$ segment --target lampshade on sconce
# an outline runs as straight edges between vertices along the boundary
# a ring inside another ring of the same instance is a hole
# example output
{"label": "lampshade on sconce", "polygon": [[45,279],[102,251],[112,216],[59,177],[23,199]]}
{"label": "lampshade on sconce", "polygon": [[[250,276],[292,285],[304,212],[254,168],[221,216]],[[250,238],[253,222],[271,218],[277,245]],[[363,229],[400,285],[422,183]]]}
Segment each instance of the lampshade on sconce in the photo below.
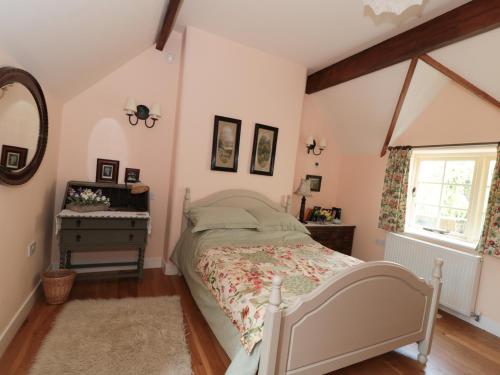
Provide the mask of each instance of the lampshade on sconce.
{"label": "lampshade on sconce", "polygon": [[[143,105],[136,105],[136,102],[134,98],[129,97],[126,101],[124,108],[124,110],[129,119],[129,123],[134,126],[138,124],[139,120],[143,120],[147,128],[151,128],[155,126],[156,121],[161,117],[161,109],[159,104],[155,103],[150,110],[147,106]],[[148,118],[152,118],[152,123],[148,123]],[[135,117],[135,121],[133,121],[132,117]]]}
{"label": "lampshade on sconce", "polygon": [[[321,138],[319,144],[317,144],[315,138],[314,140],[313,136],[309,136],[306,140],[306,146],[308,155],[312,150],[313,154],[317,156],[321,154],[323,150],[327,149],[327,143],[325,138]],[[316,146],[318,146],[319,152],[317,153],[315,152]]]}

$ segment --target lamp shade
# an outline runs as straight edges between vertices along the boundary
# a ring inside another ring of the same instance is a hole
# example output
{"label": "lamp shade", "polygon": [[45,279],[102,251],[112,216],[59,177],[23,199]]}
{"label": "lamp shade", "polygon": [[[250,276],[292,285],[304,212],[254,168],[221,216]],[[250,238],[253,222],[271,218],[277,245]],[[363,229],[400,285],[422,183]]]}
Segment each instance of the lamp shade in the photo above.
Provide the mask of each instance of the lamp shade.
{"label": "lamp shade", "polygon": [[298,186],[297,190],[293,193],[300,196],[309,197],[311,196],[310,184],[310,180],[303,178],[300,183],[299,188]]}
{"label": "lamp shade", "polygon": [[310,137],[307,137],[306,141],[306,145],[308,146],[313,144],[314,143],[314,139],[313,136],[308,136]]}
{"label": "lamp shade", "polygon": [[124,111],[128,114],[132,114],[136,112],[137,110],[137,106],[134,98],[130,97],[128,98],[127,99],[124,107]]}
{"label": "lamp shade", "polygon": [[319,143],[319,149],[322,150],[326,149],[327,147],[327,143],[325,138],[321,138],[320,142]]}
{"label": "lamp shade", "polygon": [[383,13],[393,13],[399,15],[412,6],[417,5],[421,5],[423,2],[423,0],[363,0],[364,5],[370,7],[377,16]]}
{"label": "lamp shade", "polygon": [[149,113],[150,115],[153,119],[157,119],[161,117],[161,108],[159,104],[158,103],[154,103],[151,108]]}

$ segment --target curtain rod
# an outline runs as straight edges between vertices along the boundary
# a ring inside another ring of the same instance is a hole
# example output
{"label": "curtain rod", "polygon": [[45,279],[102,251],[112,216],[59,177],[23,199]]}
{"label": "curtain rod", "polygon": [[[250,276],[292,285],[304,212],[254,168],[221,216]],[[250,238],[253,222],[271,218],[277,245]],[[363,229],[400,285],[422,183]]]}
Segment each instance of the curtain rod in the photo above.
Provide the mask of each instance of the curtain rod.
{"label": "curtain rod", "polygon": [[388,147],[389,150],[394,149],[407,149],[428,148],[435,148],[450,147],[471,146],[493,145],[500,145],[500,141],[498,142],[486,142],[472,143],[450,144],[425,145],[413,146],[392,146]]}

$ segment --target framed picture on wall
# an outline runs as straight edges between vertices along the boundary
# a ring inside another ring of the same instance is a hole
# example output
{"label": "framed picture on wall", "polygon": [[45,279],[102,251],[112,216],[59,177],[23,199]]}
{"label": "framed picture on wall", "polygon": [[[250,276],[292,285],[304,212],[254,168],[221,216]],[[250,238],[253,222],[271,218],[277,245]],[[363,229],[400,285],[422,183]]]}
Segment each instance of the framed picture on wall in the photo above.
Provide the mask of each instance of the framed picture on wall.
{"label": "framed picture on wall", "polygon": [[96,174],[96,182],[101,183],[118,183],[119,164],[120,162],[116,160],[101,159],[97,159]]}
{"label": "framed picture on wall", "polygon": [[211,164],[211,170],[231,172],[237,172],[238,164],[239,147],[241,127],[241,120],[220,116],[215,116],[213,138]]}
{"label": "framed picture on wall", "polygon": [[24,168],[26,165],[28,150],[27,148],[18,147],[16,146],[2,145],[2,151],[1,153],[0,164],[4,167],[10,170],[18,170]]}
{"label": "framed picture on wall", "polygon": [[260,124],[255,124],[254,138],[253,143],[252,155],[250,173],[271,176],[273,176],[277,141],[279,129],[274,127]]}
{"label": "framed picture on wall", "polygon": [[125,183],[135,183],[140,181],[139,176],[140,178],[140,169],[130,168],[126,168],[125,171],[125,178],[124,176]]}
{"label": "framed picture on wall", "polygon": [[306,175],[306,179],[309,180],[310,180],[310,190],[313,192],[320,192],[321,188],[322,176],[312,175]]}

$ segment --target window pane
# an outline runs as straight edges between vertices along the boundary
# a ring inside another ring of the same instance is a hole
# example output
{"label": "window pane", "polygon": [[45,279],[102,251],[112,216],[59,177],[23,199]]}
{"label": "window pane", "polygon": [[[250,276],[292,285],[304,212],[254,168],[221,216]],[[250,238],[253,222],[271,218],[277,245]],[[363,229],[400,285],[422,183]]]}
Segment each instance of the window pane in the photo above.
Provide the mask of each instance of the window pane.
{"label": "window pane", "polygon": [[444,185],[441,204],[447,206],[454,208],[468,209],[469,205],[469,200],[471,188],[470,186],[458,185]]}
{"label": "window pane", "polygon": [[489,164],[489,168],[487,180],[487,186],[491,186],[495,164],[496,163],[495,160],[491,160]]}
{"label": "window pane", "polygon": [[431,206],[418,204],[416,206],[415,224],[419,226],[426,227],[435,228],[437,224],[439,211],[438,207]]}
{"label": "window pane", "polygon": [[442,208],[440,213],[439,228],[447,231],[452,232],[463,234],[465,233],[467,216],[467,210],[461,210],[445,208]]}
{"label": "window pane", "polygon": [[445,163],[444,161],[422,161],[419,166],[418,177],[419,182],[442,182],[443,175],[444,171]]}
{"label": "window pane", "polygon": [[442,186],[441,184],[419,183],[417,188],[416,195],[416,202],[421,203],[435,205],[439,205],[441,197],[441,192]]}
{"label": "window pane", "polygon": [[444,183],[453,184],[472,184],[474,174],[475,162],[470,160],[461,160],[459,161],[447,161],[446,163]]}

